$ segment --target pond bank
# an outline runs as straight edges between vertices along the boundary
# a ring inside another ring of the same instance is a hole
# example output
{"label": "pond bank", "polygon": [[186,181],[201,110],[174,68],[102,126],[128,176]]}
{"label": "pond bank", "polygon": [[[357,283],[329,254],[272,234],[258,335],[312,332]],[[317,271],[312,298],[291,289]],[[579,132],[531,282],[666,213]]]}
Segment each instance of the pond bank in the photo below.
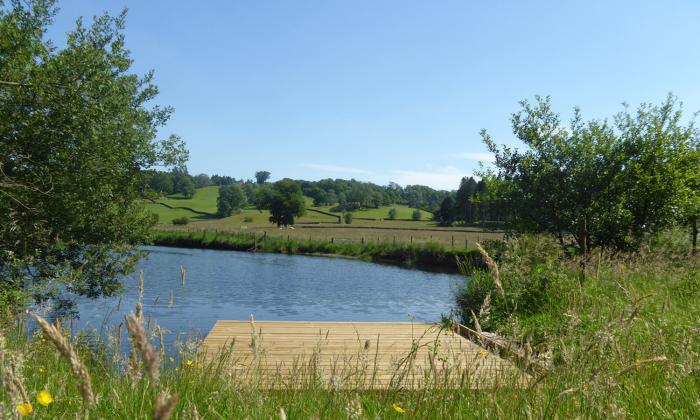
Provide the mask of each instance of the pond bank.
{"label": "pond bank", "polygon": [[478,251],[471,249],[447,248],[438,244],[348,243],[341,243],[312,239],[282,239],[246,233],[227,233],[208,231],[187,232],[181,231],[163,231],[155,230],[153,234],[153,244],[161,246],[257,252],[343,257],[431,270],[446,270],[454,272],[458,270],[458,259],[470,265],[482,267],[484,263]]}

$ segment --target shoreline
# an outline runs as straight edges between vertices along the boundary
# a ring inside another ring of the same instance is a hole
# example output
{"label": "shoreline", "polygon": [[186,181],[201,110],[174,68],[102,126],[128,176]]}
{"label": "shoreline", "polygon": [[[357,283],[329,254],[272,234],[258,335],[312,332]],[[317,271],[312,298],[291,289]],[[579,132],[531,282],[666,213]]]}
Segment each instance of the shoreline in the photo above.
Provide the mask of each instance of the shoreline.
{"label": "shoreline", "polygon": [[360,260],[374,263],[392,265],[427,271],[453,273],[459,273],[458,259],[468,265],[486,268],[478,249],[450,249],[438,244],[418,244],[332,243],[328,241],[309,239],[299,240],[293,239],[261,238],[245,233],[224,233],[212,231],[199,231],[195,232],[154,230],[151,245],[179,248],[185,248],[274,253]]}

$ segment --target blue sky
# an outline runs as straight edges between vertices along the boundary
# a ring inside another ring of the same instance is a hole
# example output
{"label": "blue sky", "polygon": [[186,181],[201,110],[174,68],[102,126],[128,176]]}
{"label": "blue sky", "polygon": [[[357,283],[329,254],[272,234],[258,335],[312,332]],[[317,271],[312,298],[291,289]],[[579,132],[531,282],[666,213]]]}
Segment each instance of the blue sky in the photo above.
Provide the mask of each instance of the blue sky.
{"label": "blue sky", "polygon": [[453,190],[463,175],[471,175],[485,152],[478,133],[485,127],[499,143],[516,144],[510,130],[509,115],[518,109],[517,101],[537,95],[551,95],[556,108],[567,118],[575,104],[581,107],[585,117],[605,118],[620,110],[620,103],[660,102],[670,90],[681,98],[687,111],[700,111],[700,1],[439,1],[290,1],[210,1],[206,2],[106,0],[64,0],[49,36],[60,45],[79,15],[90,17],[105,11],[116,13],[128,6],[127,41],[139,73],[154,69],[161,93],[157,103],[172,105],[176,112],[161,134],[177,133],[185,139],[191,152],[190,173],[216,173],[251,179],[255,170],[270,170],[274,179],[288,177],[314,180],[324,178],[352,178],[380,183],[421,184]]}

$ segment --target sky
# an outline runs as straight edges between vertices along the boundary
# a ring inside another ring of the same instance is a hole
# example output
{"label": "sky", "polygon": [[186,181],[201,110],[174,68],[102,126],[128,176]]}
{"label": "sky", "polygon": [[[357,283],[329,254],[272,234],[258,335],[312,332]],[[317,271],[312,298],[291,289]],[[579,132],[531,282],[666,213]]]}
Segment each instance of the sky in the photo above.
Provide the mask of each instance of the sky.
{"label": "sky", "polygon": [[78,16],[89,18],[105,11],[113,15],[128,7],[126,46],[132,51],[135,72],[142,74],[153,68],[160,93],[156,103],[174,106],[175,113],[159,135],[164,138],[173,132],[186,140],[190,153],[189,172],[251,178],[258,169],[272,172],[272,180],[288,177],[297,179],[350,178],[378,183],[421,184],[442,189],[457,189],[461,177],[472,175],[480,162],[490,161],[478,132],[484,127],[499,144],[518,145],[511,131],[510,115],[519,109],[518,101],[551,94],[554,107],[567,120],[574,106],[580,106],[585,118],[606,118],[621,110],[621,103],[661,102],[670,91],[680,97],[689,113],[700,110],[700,1],[510,1],[308,0],[263,1],[64,0],[48,35],[59,47]]}

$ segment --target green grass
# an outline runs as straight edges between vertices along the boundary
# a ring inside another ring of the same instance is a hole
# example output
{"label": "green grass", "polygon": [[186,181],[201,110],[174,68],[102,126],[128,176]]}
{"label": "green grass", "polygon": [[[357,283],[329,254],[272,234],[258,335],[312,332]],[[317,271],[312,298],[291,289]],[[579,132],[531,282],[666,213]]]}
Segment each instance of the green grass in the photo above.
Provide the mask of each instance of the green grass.
{"label": "green grass", "polygon": [[411,244],[407,243],[363,242],[330,241],[326,239],[308,239],[284,235],[276,235],[274,231],[267,234],[253,232],[245,233],[216,232],[211,230],[197,231],[172,230],[172,231],[154,231],[154,244],[164,246],[249,251],[296,254],[309,254],[338,255],[372,261],[378,261],[417,267],[457,269],[457,259],[468,262],[473,265],[479,266],[481,258],[476,250],[463,248],[448,248],[436,243]]}
{"label": "green grass", "polygon": [[[528,386],[519,386],[507,381],[477,390],[429,385],[422,389],[410,390],[397,387],[377,392],[359,389],[337,390],[317,380],[311,363],[301,365],[296,386],[281,381],[274,390],[247,385],[238,374],[255,380],[255,369],[232,372],[223,367],[232,365],[231,355],[221,354],[209,365],[185,349],[182,360],[194,360],[193,366],[164,360],[160,382],[135,378],[124,373],[125,359],[114,359],[109,345],[91,346],[79,338],[73,341],[80,358],[87,366],[98,403],[86,413],[81,411],[81,398],[68,364],[46,340],[37,335],[27,336],[11,318],[0,329],[3,361],[0,370],[10,372],[13,360],[21,360],[16,381],[24,386],[37,418],[151,418],[155,397],[163,391],[179,396],[173,418],[239,418],[262,419],[278,418],[281,408],[288,418],[428,418],[432,419],[483,418],[545,419],[552,418],[700,418],[700,335],[697,328],[700,317],[700,263],[682,254],[670,254],[657,250],[634,256],[594,256],[581,284],[578,261],[550,255],[548,250],[530,242],[525,243],[500,266],[505,293],[529,277],[541,284],[557,285],[536,312],[514,311],[511,319],[496,330],[517,344],[524,341],[532,343],[532,356],[547,366],[546,372],[534,376]],[[8,390],[1,391],[0,400],[6,418],[11,418],[17,402],[11,401]],[[44,388],[53,394],[55,401],[48,409],[37,405],[36,394]],[[391,406],[397,403],[406,413],[398,414]]]}
{"label": "green grass", "polygon": [[195,195],[191,198],[185,198],[180,195],[182,194],[176,194],[156,200],[174,207],[187,207],[197,211],[214,214],[217,212],[218,186],[210,186],[208,187],[200,188],[195,190]]}
{"label": "green grass", "polygon": [[[394,207],[397,211],[396,219],[412,219],[413,211],[417,209],[405,205],[395,204],[397,205],[384,206],[374,209],[365,209],[352,211],[354,217],[359,218],[384,219],[389,219],[389,210]],[[428,221],[432,219],[433,214],[422,210],[418,210],[421,212],[421,220]],[[313,207],[321,210],[331,212],[330,209],[336,206],[323,206],[319,207]],[[341,211],[334,214],[342,215]]]}

